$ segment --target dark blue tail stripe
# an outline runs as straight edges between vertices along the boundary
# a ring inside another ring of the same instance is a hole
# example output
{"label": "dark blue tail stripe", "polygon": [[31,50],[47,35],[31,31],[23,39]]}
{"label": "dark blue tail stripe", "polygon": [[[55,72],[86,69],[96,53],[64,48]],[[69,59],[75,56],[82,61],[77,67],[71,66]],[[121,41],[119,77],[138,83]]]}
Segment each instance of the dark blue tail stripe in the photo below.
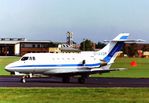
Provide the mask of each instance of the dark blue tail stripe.
{"label": "dark blue tail stripe", "polygon": [[106,62],[109,62],[116,52],[120,51],[123,46],[124,46],[124,42],[117,42],[117,43],[111,51],[104,59]]}
{"label": "dark blue tail stripe", "polygon": [[128,39],[128,36],[122,36],[120,39],[120,40],[123,39]]}

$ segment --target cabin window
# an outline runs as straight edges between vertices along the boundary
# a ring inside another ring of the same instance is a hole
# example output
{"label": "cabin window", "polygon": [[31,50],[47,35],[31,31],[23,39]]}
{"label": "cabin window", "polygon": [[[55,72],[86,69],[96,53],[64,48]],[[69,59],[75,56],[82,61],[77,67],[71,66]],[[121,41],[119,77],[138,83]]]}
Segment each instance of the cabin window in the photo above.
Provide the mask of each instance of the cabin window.
{"label": "cabin window", "polygon": [[35,60],[35,57],[33,57],[33,60]]}
{"label": "cabin window", "polygon": [[22,56],[21,61],[25,61],[29,59],[29,57],[23,57]]}

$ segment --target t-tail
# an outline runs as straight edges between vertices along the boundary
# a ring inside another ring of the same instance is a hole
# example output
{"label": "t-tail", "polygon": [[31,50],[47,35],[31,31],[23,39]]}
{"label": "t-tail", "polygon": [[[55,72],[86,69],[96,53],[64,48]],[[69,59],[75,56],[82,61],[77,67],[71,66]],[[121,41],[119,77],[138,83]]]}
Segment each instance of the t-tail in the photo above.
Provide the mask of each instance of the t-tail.
{"label": "t-tail", "polygon": [[120,34],[111,41],[109,41],[109,42],[104,48],[99,51],[98,52],[98,53],[100,56],[101,61],[105,62],[107,65],[111,66],[112,63],[114,63],[114,61],[118,55],[119,51],[121,50],[124,45],[124,42],[128,40],[129,33],[122,33]]}

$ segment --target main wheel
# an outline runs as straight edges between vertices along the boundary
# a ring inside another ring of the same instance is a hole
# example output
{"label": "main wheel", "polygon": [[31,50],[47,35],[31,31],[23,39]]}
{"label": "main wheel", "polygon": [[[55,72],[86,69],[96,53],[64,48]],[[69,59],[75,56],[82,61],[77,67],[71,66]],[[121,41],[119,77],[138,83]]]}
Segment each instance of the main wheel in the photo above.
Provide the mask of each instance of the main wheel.
{"label": "main wheel", "polygon": [[68,77],[63,77],[62,80],[63,83],[69,83],[70,82],[70,78]]}
{"label": "main wheel", "polygon": [[85,82],[85,78],[84,77],[80,77],[79,79],[78,77],[78,81],[80,84],[84,84]]}

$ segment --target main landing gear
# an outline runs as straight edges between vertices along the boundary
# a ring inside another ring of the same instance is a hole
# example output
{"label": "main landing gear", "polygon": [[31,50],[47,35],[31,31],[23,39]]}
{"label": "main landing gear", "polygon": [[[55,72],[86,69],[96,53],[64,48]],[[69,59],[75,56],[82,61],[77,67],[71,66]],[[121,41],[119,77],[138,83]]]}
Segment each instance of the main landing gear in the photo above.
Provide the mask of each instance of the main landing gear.
{"label": "main landing gear", "polygon": [[63,77],[62,80],[63,83],[70,83],[70,77]]}
{"label": "main landing gear", "polygon": [[80,75],[82,76],[78,78],[78,83],[83,84],[87,81],[85,80],[90,76],[88,75]]}
{"label": "main landing gear", "polygon": [[[86,75],[82,75],[82,76],[78,78],[78,83],[83,84],[85,83],[87,77],[88,79],[88,76]],[[63,83],[70,83],[70,77],[63,77],[62,80]]]}
{"label": "main landing gear", "polygon": [[85,79],[87,78],[83,77],[79,77],[78,79],[78,83],[83,84],[85,83]]}

